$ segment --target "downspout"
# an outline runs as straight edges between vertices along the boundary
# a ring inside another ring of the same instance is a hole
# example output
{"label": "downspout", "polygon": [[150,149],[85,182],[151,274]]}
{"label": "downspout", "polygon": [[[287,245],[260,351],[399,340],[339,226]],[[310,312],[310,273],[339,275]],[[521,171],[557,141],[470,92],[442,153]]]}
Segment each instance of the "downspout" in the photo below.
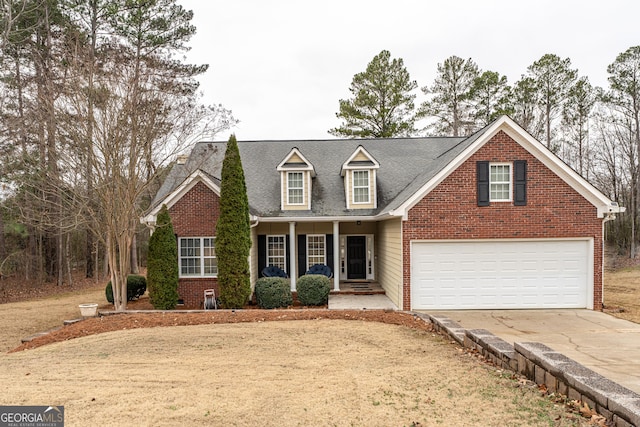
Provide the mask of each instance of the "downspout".
{"label": "downspout", "polygon": [[602,222],[602,241],[601,246],[602,244],[601,275],[602,286],[601,289],[601,306],[604,310],[604,285],[605,263],[605,224],[609,221],[617,219],[615,213],[606,213]]}

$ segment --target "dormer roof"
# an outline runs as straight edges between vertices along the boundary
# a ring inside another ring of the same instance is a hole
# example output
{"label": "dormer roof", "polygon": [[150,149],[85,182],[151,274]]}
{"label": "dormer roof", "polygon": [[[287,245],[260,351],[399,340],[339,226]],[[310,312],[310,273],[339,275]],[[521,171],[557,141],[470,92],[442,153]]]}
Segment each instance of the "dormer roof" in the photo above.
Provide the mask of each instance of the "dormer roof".
{"label": "dormer roof", "polygon": [[360,144],[356,149],[350,156],[342,165],[341,170],[341,176],[345,175],[346,170],[353,169],[377,169],[381,166],[376,159]]}
{"label": "dormer roof", "polygon": [[279,171],[304,170],[307,170],[311,172],[311,176],[315,177],[316,174],[315,169],[311,163],[305,157],[300,151],[297,147],[293,147],[289,153],[285,157],[278,165],[276,169]]}

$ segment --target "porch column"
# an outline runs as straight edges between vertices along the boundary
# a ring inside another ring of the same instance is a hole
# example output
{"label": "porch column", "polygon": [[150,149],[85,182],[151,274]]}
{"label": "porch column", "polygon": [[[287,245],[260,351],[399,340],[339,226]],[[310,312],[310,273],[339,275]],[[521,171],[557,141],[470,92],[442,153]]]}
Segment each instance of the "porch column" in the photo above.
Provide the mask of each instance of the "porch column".
{"label": "porch column", "polygon": [[333,251],[334,257],[333,269],[334,291],[339,291],[340,289],[339,285],[340,277],[340,259],[339,250],[340,246],[339,235],[339,221],[333,221]]}
{"label": "porch column", "polygon": [[289,222],[289,246],[290,270],[289,274],[290,278],[291,292],[296,291],[297,273],[297,268],[296,270],[297,263],[296,232],[296,222]]}

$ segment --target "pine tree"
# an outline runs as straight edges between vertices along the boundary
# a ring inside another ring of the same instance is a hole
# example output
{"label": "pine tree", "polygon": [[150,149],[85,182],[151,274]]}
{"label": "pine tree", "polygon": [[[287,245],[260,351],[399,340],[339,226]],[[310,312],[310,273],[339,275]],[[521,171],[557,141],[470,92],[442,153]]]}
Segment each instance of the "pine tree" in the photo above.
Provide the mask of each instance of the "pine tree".
{"label": "pine tree", "polygon": [[426,117],[436,120],[428,127],[436,134],[441,135],[459,136],[472,133],[476,128],[472,113],[472,105],[470,93],[475,80],[479,75],[478,65],[470,58],[466,60],[454,55],[448,58],[442,63],[437,66],[438,73],[432,87],[423,87],[422,91],[427,95],[431,95],[431,99],[421,104],[419,116]]}
{"label": "pine tree", "polygon": [[535,88],[538,95],[538,106],[541,110],[544,121],[544,136],[547,147],[556,152],[559,147],[557,141],[553,140],[554,128],[553,124],[557,116],[562,110],[563,105],[566,101],[568,91],[574,83],[577,77],[577,70],[571,68],[571,62],[569,58],[562,59],[558,56],[553,54],[545,54],[538,60],[528,67],[528,73],[535,83]]}
{"label": "pine tree", "polygon": [[389,51],[383,50],[368,64],[365,72],[358,73],[354,76],[349,90],[354,95],[352,99],[339,101],[339,111],[336,116],[345,121],[338,127],[328,131],[335,136],[364,138],[371,137],[382,137],[386,138],[411,135],[415,131],[414,126],[415,121],[414,104],[415,94],[410,93],[418,87],[416,81],[412,80],[401,59],[391,59]]}
{"label": "pine tree", "polygon": [[162,309],[167,310],[174,309],[178,302],[178,262],[177,245],[171,220],[166,206],[163,206],[157,217],[156,229],[150,238],[149,243],[147,279],[147,283],[150,300],[155,309]]}
{"label": "pine tree", "polygon": [[218,279],[220,290],[220,302],[226,308],[242,308],[247,302],[251,291],[248,258],[251,245],[249,215],[249,208],[244,175],[238,147],[235,135],[231,135],[226,150],[221,173],[220,216],[217,223],[215,244],[218,261]]}

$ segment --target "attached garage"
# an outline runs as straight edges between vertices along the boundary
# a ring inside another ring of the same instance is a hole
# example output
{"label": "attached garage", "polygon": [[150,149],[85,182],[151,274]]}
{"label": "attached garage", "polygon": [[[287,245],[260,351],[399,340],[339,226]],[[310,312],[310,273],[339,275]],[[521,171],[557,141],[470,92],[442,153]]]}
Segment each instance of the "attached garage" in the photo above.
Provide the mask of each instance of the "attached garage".
{"label": "attached garage", "polygon": [[530,240],[509,239],[504,240],[448,241],[411,241],[411,309],[505,309],[548,308],[593,308],[593,239],[572,240],[568,239]]}

